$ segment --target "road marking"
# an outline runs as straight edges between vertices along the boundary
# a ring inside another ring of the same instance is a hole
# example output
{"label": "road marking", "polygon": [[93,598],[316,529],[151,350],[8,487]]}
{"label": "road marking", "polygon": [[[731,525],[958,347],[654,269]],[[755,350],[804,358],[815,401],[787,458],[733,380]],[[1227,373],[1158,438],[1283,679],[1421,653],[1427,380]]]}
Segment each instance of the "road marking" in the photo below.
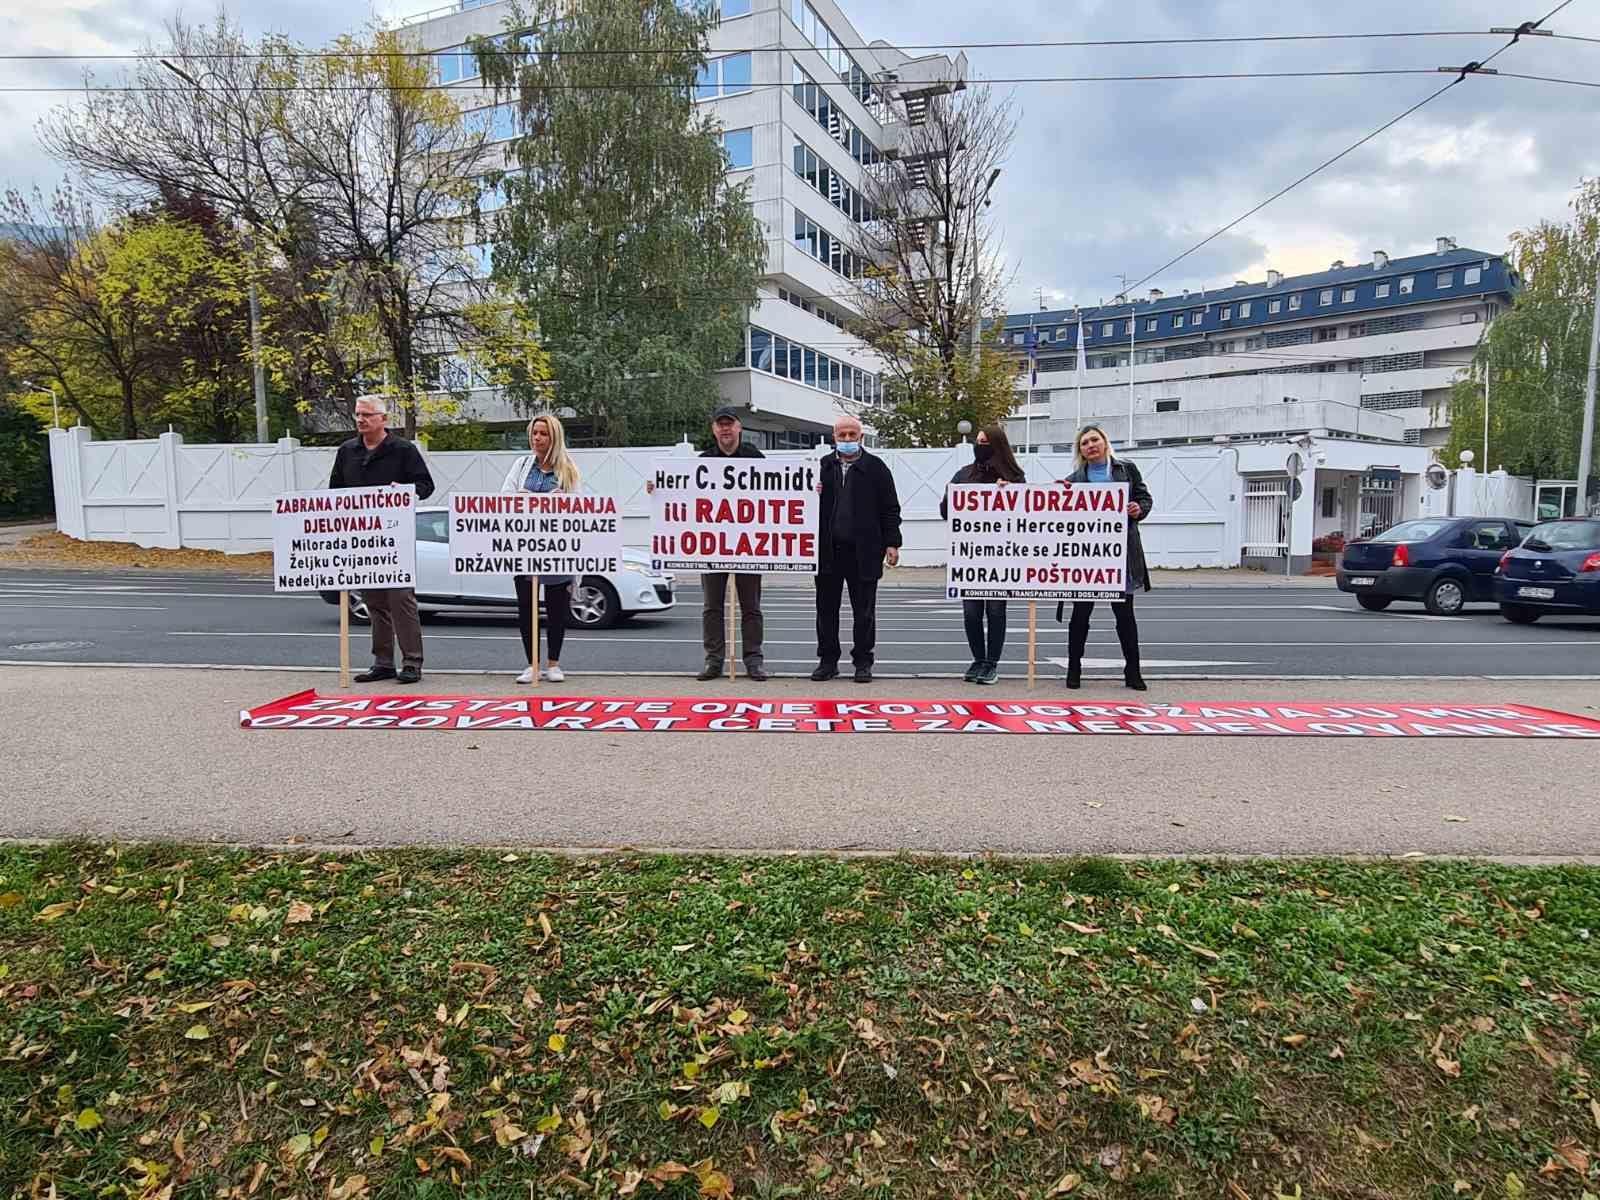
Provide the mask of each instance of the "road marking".
{"label": "road marking", "polygon": [[119,611],[167,611],[166,606],[143,606],[39,603],[17,604],[0,602],[0,608],[21,608],[33,610],[56,610],[63,609]]}
{"label": "road marking", "polygon": [[1365,618],[1392,618],[1433,621],[1457,621],[1484,614],[1464,612],[1457,616],[1450,616],[1434,614],[1380,611],[1371,612],[1334,605],[1309,605],[1304,607]]}
{"label": "road marking", "polygon": [[[1266,664],[1247,661],[1227,661],[1142,659],[1142,667],[1173,668],[1194,668],[1228,666],[1261,666]],[[1080,661],[1083,668],[1109,668],[1122,669],[1126,662],[1121,658],[1096,658],[1086,657]],[[1068,658],[1050,657],[1038,660],[1042,663],[1054,664],[1065,669],[1071,664]]]}

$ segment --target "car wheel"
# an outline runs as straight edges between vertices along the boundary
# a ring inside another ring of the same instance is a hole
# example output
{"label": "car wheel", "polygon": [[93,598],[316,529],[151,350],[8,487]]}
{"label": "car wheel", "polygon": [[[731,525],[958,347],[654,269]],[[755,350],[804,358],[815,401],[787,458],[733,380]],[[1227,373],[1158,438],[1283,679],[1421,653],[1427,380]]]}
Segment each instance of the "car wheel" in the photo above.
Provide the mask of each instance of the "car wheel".
{"label": "car wheel", "polygon": [[371,624],[371,615],[362,593],[352,590],[348,595],[348,601],[351,623],[363,625]]}
{"label": "car wheel", "polygon": [[1429,613],[1436,615],[1455,616],[1463,612],[1467,598],[1465,588],[1460,580],[1452,576],[1446,576],[1438,579],[1430,586],[1424,598],[1424,606]]}
{"label": "car wheel", "polygon": [[605,580],[594,577],[584,577],[573,589],[570,604],[572,623],[575,627],[586,629],[605,629],[613,627],[619,622],[621,608],[619,596],[613,587]]}
{"label": "car wheel", "polygon": [[1388,608],[1392,602],[1392,597],[1367,595],[1359,595],[1357,599],[1360,606],[1367,611],[1382,611]]}
{"label": "car wheel", "polygon": [[1515,624],[1526,625],[1534,623],[1540,615],[1537,611],[1523,605],[1511,604],[1501,604],[1501,614],[1506,620]]}

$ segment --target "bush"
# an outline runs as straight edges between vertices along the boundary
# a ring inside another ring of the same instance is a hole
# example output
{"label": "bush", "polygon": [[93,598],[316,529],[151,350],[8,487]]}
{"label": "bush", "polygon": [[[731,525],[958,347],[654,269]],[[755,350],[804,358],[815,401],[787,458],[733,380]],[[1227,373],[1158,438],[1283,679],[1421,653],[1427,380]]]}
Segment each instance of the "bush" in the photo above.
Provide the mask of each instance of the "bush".
{"label": "bush", "polygon": [[20,409],[8,399],[0,398],[0,519],[47,517],[53,514],[53,491],[50,472],[49,447],[45,428],[36,418]]}
{"label": "bush", "polygon": [[1313,540],[1312,547],[1314,553],[1336,553],[1341,551],[1345,548],[1346,542],[1344,536],[1340,533],[1332,533]]}

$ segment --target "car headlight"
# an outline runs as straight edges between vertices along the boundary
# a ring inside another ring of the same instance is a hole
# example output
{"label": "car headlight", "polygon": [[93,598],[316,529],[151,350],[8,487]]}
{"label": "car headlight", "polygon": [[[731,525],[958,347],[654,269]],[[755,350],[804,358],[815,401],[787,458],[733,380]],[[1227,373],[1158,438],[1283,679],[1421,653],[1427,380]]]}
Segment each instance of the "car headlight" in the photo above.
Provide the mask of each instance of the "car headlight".
{"label": "car headlight", "polygon": [[621,565],[622,570],[641,574],[650,577],[654,577],[656,573],[646,564],[642,564],[629,561],[624,561]]}

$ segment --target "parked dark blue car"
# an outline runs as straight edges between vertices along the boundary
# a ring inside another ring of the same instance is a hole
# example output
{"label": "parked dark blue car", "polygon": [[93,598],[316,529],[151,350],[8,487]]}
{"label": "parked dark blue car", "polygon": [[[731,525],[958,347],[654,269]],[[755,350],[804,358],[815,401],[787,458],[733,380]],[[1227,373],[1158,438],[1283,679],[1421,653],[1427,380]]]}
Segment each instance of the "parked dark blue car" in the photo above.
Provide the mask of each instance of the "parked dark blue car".
{"label": "parked dark blue car", "polygon": [[1515,623],[1528,625],[1544,615],[1600,616],[1600,519],[1567,519],[1546,522],[1535,526],[1519,547],[1504,554],[1497,570],[1497,596],[1503,617]]}
{"label": "parked dark blue car", "polygon": [[1496,601],[1496,568],[1505,552],[1519,545],[1532,523],[1506,518],[1420,518],[1402,522],[1370,538],[1347,543],[1337,569],[1337,587],[1356,596],[1362,608],[1380,612],[1396,600],[1420,601],[1431,614],[1459,615],[1467,603]]}

